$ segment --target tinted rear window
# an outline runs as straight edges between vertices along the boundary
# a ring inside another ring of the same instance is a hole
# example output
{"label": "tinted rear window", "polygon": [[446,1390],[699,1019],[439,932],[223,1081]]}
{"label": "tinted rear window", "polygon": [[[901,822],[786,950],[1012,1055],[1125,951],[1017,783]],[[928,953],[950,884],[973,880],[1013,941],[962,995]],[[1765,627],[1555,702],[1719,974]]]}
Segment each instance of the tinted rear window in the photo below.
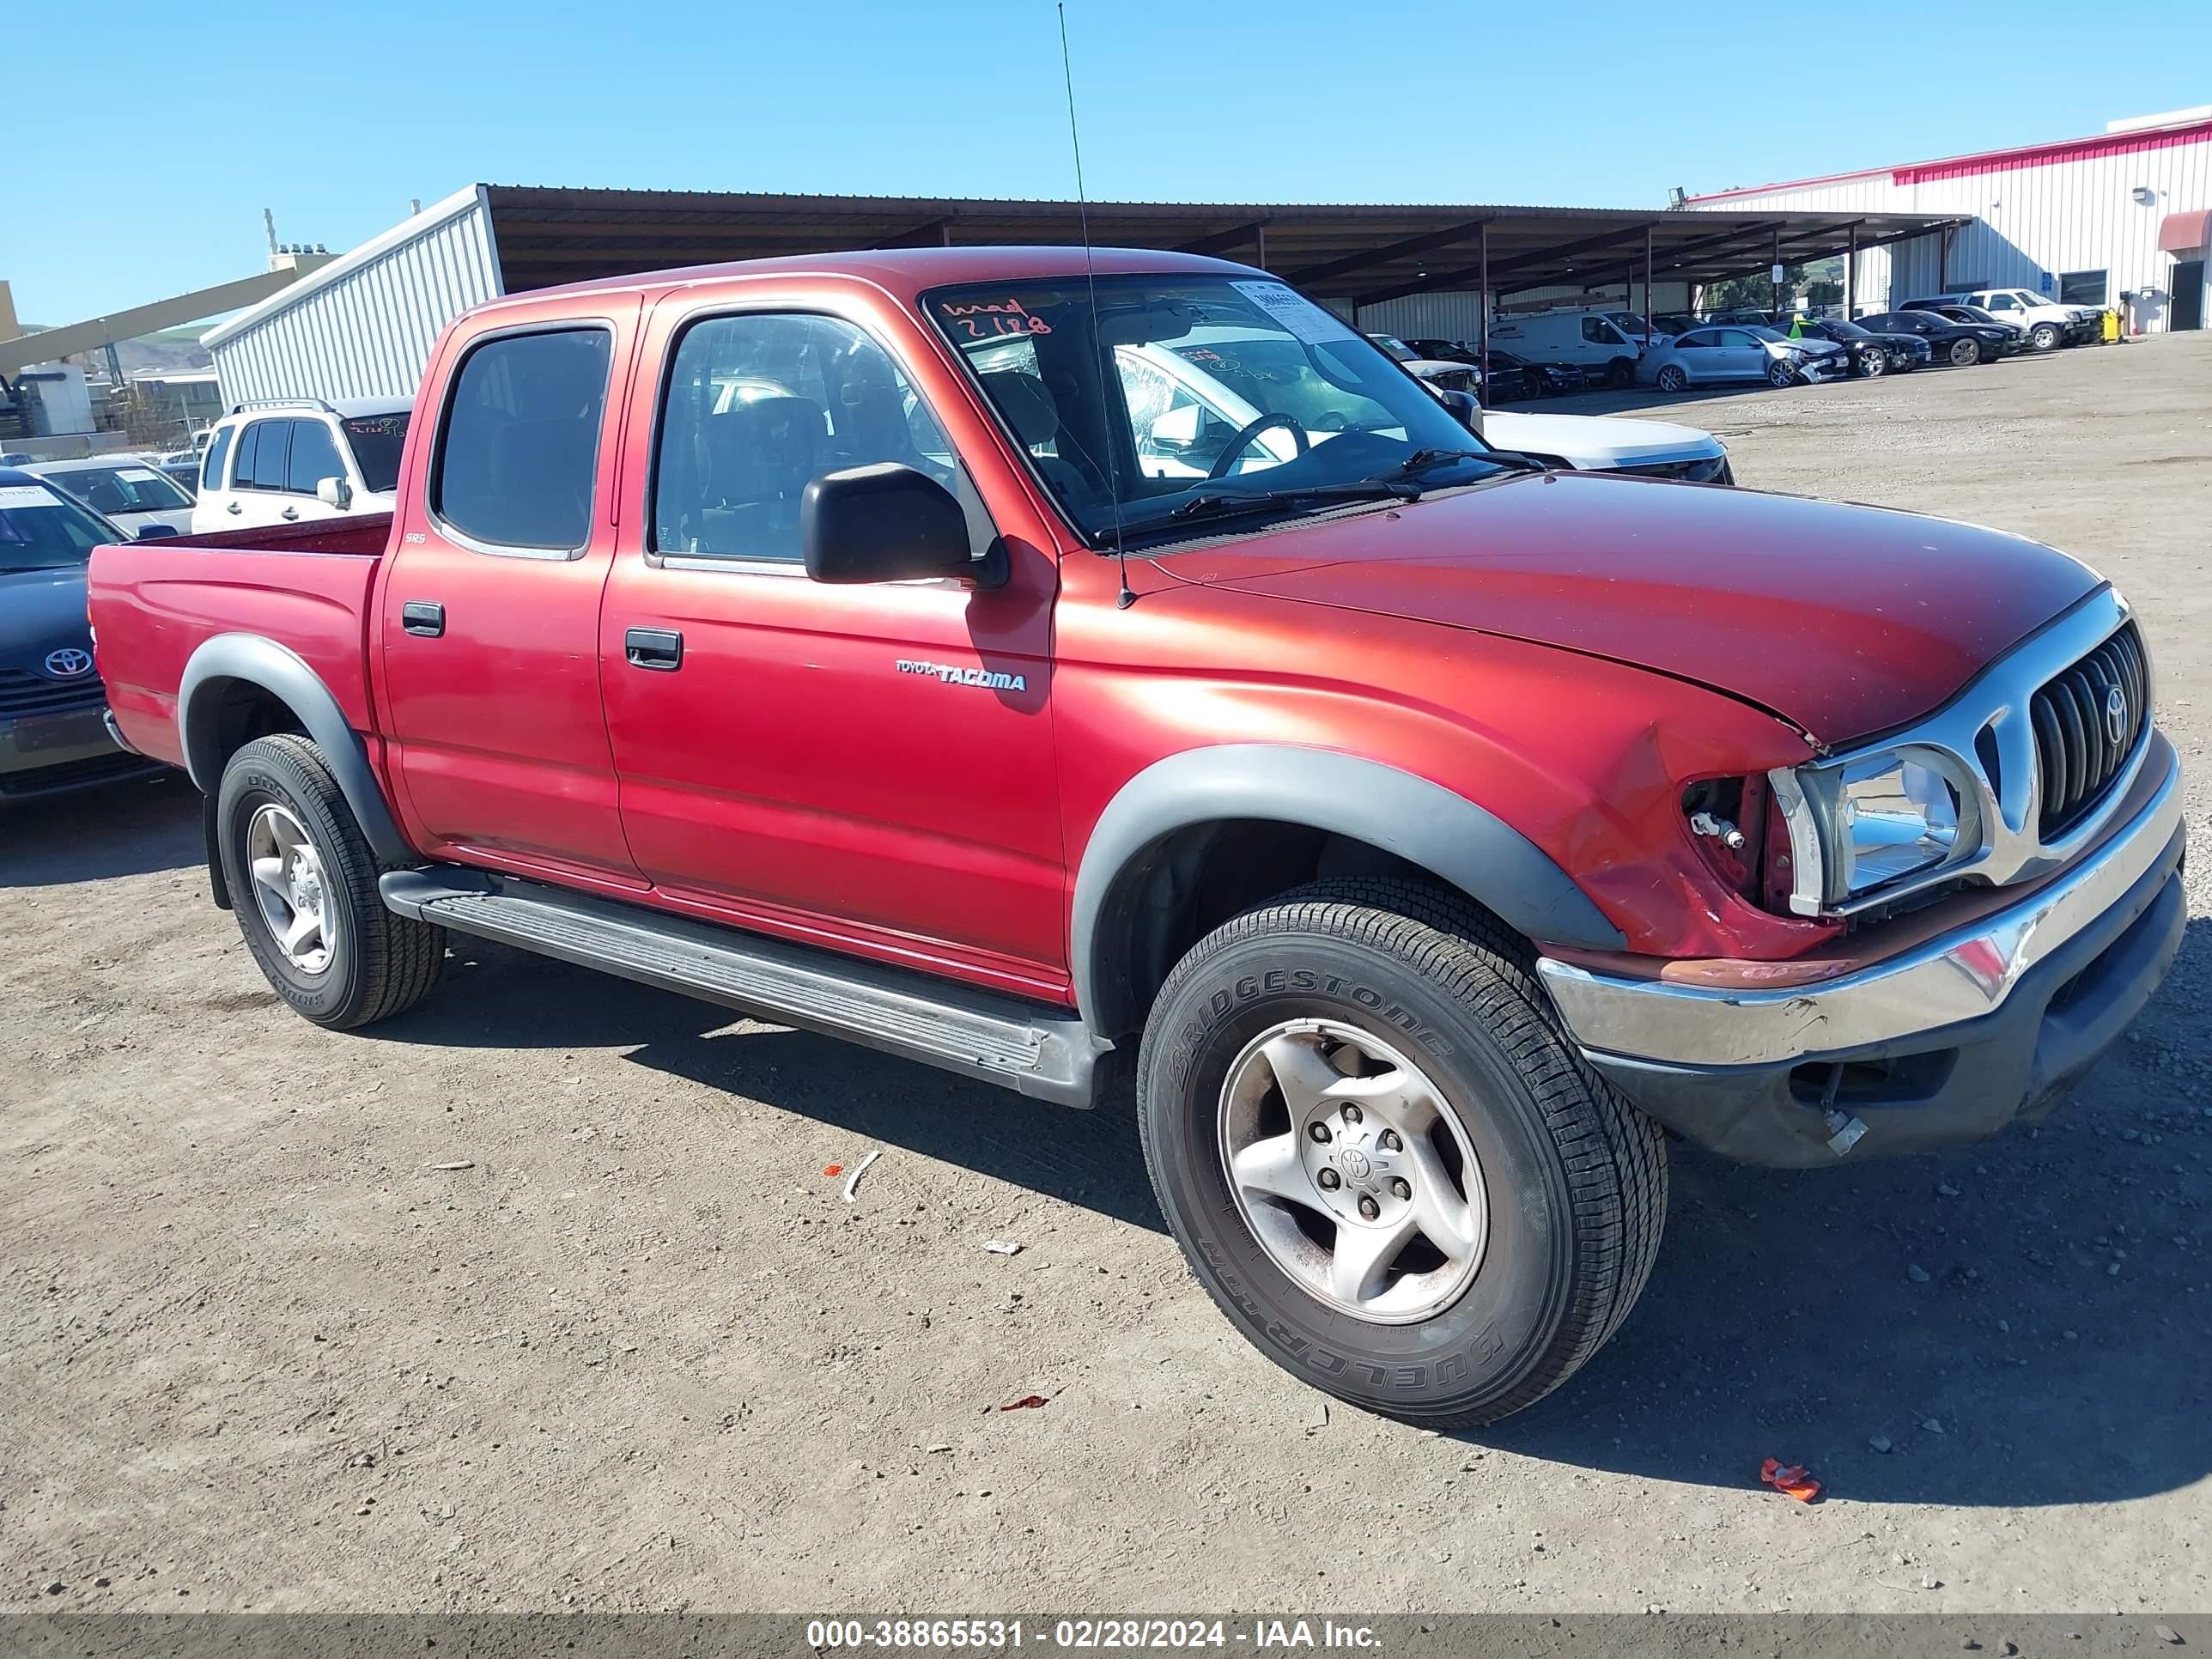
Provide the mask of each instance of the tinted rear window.
{"label": "tinted rear window", "polygon": [[410,411],[404,410],[392,414],[348,418],[341,421],[341,428],[351,450],[366,489],[386,493],[396,489]]}
{"label": "tinted rear window", "polygon": [[588,540],[599,436],[607,388],[611,337],[595,326],[498,337],[472,348],[455,378],[433,468],[432,509],[453,528],[471,539],[497,546],[565,550],[581,547]]}

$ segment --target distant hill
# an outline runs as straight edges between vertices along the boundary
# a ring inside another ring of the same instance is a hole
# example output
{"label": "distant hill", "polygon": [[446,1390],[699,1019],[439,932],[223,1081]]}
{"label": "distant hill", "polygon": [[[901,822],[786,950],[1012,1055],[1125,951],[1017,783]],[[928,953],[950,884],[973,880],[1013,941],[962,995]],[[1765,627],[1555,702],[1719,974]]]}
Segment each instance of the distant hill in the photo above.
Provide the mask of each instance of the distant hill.
{"label": "distant hill", "polygon": [[[117,343],[115,349],[125,377],[212,368],[211,356],[197,343],[210,324],[164,330],[134,340]],[[79,360],[98,364],[105,357],[104,351],[79,355]],[[26,333],[43,332],[45,325],[24,325]]]}

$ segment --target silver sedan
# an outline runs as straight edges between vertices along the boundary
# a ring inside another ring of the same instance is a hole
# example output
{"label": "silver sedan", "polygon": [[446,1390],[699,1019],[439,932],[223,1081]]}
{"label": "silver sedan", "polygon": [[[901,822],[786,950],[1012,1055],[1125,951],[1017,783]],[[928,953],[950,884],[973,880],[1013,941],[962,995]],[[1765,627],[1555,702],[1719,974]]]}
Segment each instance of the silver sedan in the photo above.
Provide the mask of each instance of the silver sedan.
{"label": "silver sedan", "polygon": [[1666,392],[1682,392],[1698,384],[1764,380],[1776,386],[1842,378],[1849,374],[1849,354],[1832,343],[1811,339],[1791,340],[1774,330],[1747,325],[1713,325],[1693,328],[1655,345],[1638,361],[1638,381]]}

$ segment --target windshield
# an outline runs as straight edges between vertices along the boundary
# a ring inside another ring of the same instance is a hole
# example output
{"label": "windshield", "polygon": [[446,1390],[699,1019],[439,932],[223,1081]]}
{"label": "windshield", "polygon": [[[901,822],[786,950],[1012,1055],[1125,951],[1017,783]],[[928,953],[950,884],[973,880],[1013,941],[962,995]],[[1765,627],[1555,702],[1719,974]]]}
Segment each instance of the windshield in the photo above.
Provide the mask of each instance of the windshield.
{"label": "windshield", "polygon": [[1417,354],[1403,341],[1394,337],[1382,334],[1375,334],[1367,337],[1388,355],[1401,362],[1417,361]]}
{"label": "windshield", "polygon": [[1644,318],[1639,313],[1629,310],[1606,313],[1617,327],[1631,336],[1640,336],[1651,331]]}
{"label": "windshield", "polygon": [[114,532],[94,514],[43,486],[0,484],[0,573],[84,565],[94,546],[115,539]]}
{"label": "windshield", "polygon": [[344,418],[340,422],[367,490],[379,494],[395,490],[410,411],[404,410],[391,414]]}
{"label": "windshield", "polygon": [[[1483,447],[1439,401],[1349,326],[1279,282],[1254,278],[1136,276],[1097,278],[1096,313],[1083,279],[939,291],[925,298],[925,311],[957,348],[984,393],[1071,520],[1091,539],[1182,528],[1205,498],[1266,496],[1282,513],[1318,509],[1335,496]],[[1455,485],[1504,470],[1476,456],[1455,462]]]}
{"label": "windshield", "polygon": [[100,513],[113,515],[190,507],[192,501],[170,478],[150,465],[135,463],[108,467],[73,469],[46,475],[47,481],[64,492]]}

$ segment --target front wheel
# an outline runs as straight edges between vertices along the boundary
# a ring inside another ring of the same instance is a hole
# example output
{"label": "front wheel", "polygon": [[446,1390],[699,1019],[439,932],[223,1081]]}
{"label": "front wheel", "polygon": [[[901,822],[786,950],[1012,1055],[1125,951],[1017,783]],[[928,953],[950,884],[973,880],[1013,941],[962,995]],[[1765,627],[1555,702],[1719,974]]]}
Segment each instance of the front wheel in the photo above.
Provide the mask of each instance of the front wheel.
{"label": "front wheel", "polygon": [[1979,362],[1981,355],[1978,343],[1972,340],[1960,340],[1954,343],[1949,349],[1948,360],[1953,366],[1960,367],[1972,366]]}
{"label": "front wheel", "polygon": [[1771,386],[1778,389],[1790,387],[1797,383],[1798,377],[1796,372],[1784,363],[1778,362],[1770,366],[1766,378]]}
{"label": "front wheel", "polygon": [[380,866],[319,750],[304,737],[285,734],[250,741],[232,756],[221,780],[216,819],[225,884],[246,945],[273,989],[306,1018],[330,1029],[351,1029],[403,1012],[427,996],[442,969],[443,934],[435,926],[397,915],[383,905],[376,886]]}
{"label": "front wheel", "polygon": [[1633,386],[1635,377],[1635,360],[1623,357],[1612,360],[1607,365],[1606,376],[1607,386],[1618,390],[1626,390]]}
{"label": "front wheel", "polygon": [[1870,379],[1881,377],[1888,369],[1888,359],[1885,353],[1876,351],[1867,354],[1860,359],[1859,368],[1862,377]]}
{"label": "front wheel", "polygon": [[2032,330],[2029,337],[2032,348],[2038,352],[2046,352],[2055,349],[2061,343],[2061,331],[2054,325],[2047,323],[2035,325]]}
{"label": "front wheel", "polygon": [[1320,883],[1232,921],[1200,942],[1170,974],[1148,1021],[1139,1066],[1139,1121],[1148,1168],[1166,1218],[1203,1287],[1264,1354],[1311,1384],[1361,1407],[1441,1428],[1490,1422],[1534,1402],[1571,1376],[1619,1327],[1647,1279],[1663,1225],[1667,1170],[1660,1133],[1589,1071],[1553,1025],[1520,942],[1457,896],[1401,881]]}

